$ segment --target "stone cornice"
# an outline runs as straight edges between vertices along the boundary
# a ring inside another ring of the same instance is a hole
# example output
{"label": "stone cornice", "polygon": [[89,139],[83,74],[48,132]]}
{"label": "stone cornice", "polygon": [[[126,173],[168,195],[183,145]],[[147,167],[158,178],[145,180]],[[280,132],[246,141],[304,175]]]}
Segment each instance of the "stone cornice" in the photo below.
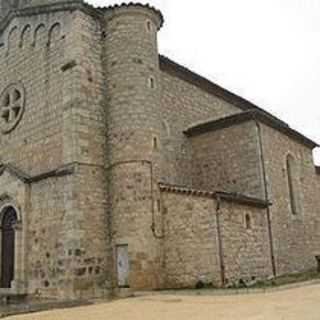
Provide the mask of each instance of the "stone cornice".
{"label": "stone cornice", "polygon": [[74,0],[70,1],[62,1],[58,3],[39,5],[41,6],[28,7],[20,8],[9,12],[7,16],[0,22],[0,35],[4,30],[10,23],[15,17],[22,17],[31,16],[35,15],[48,13],[52,12],[80,10],[96,18],[101,19],[103,18],[103,14],[101,10],[97,9],[81,0]]}
{"label": "stone cornice", "polygon": [[20,8],[15,10],[10,11],[7,16],[0,20],[0,35],[4,30],[15,17],[22,17],[48,13],[53,12],[63,11],[70,10],[68,11],[80,10],[100,20],[104,19],[106,12],[115,13],[120,10],[136,8],[137,9],[147,9],[151,11],[156,14],[159,18],[160,23],[159,26],[160,29],[164,22],[164,18],[161,12],[155,8],[147,4],[135,3],[131,2],[127,4],[116,5],[104,7],[95,7],[87,3],[83,0],[74,0],[64,1],[62,0],[61,2]]}
{"label": "stone cornice", "polygon": [[114,5],[106,7],[99,7],[96,9],[100,10],[105,13],[107,12],[111,14],[116,14],[121,11],[126,10],[135,9],[139,10],[140,9],[148,10],[154,14],[158,17],[158,29],[159,29],[163,26],[164,22],[164,17],[161,11],[152,6],[148,4],[144,4],[140,3],[131,2],[129,3],[123,3],[119,5]]}
{"label": "stone cornice", "polygon": [[28,174],[11,164],[1,164],[0,167],[0,176],[2,176],[5,171],[7,171],[12,175],[21,181],[27,184],[31,184],[43,180],[54,177],[60,177],[73,174],[75,172],[75,168],[76,164],[72,163],[73,164],[64,165],[53,170],[42,173],[37,175],[33,175],[33,176]]}
{"label": "stone cornice", "polygon": [[200,190],[184,187],[160,183],[159,187],[162,192],[169,192],[182,194],[194,196],[204,197],[217,199],[226,201],[227,202],[238,203],[236,204],[250,206],[261,208],[266,208],[271,205],[271,203],[261,199],[248,196],[238,193],[234,193],[219,191],[210,191]]}

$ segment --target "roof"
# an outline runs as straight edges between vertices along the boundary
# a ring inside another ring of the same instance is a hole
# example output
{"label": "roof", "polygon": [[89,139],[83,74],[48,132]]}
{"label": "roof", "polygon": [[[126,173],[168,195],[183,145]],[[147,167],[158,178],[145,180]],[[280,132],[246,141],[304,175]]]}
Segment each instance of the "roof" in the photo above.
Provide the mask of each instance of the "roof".
{"label": "roof", "polygon": [[190,136],[205,132],[210,129],[212,130],[229,126],[238,123],[253,119],[258,120],[270,126],[304,144],[311,148],[318,147],[317,143],[311,140],[300,133],[289,127],[289,125],[268,112],[249,101],[231,92],[203,77],[184,67],[164,56],[160,55],[160,69],[174,76],[176,76],[189,83],[196,86],[210,94],[212,94],[221,99],[233,105],[246,112],[221,119],[208,122],[192,127],[185,131],[186,134]]}
{"label": "roof", "polygon": [[117,4],[105,7],[99,7],[96,9],[103,11],[114,11],[118,9],[125,8],[142,8],[147,9],[152,11],[157,15],[158,15],[160,21],[160,25],[159,28],[161,28],[163,26],[164,22],[164,17],[161,11],[152,6],[151,6],[148,4],[137,3],[133,2],[128,2],[130,3],[123,3],[119,5]]}
{"label": "roof", "polygon": [[235,94],[216,84],[194,72],[162,55],[160,55],[160,69],[172,75],[180,78],[187,82],[200,88],[210,94],[212,94],[221,99],[245,111],[254,109],[259,110],[273,116],[269,113],[251,102]]}
{"label": "roof", "polygon": [[252,120],[260,122],[284,134],[300,143],[301,143],[312,149],[319,146],[317,143],[308,138],[297,131],[291,128],[284,122],[276,118],[258,110],[253,110],[244,112],[225,117],[217,120],[208,121],[191,127],[187,129],[184,133],[189,137],[200,135],[210,131],[220,130],[226,128]]}
{"label": "roof", "polygon": [[160,183],[159,187],[162,192],[169,192],[182,194],[202,197],[206,197],[211,198],[224,200],[228,202],[236,203],[242,205],[252,206],[262,208],[266,208],[272,204],[267,201],[257,198],[247,196],[242,194],[236,193],[232,193],[221,191],[217,191],[213,192],[209,191],[201,190],[178,186],[168,184]]}

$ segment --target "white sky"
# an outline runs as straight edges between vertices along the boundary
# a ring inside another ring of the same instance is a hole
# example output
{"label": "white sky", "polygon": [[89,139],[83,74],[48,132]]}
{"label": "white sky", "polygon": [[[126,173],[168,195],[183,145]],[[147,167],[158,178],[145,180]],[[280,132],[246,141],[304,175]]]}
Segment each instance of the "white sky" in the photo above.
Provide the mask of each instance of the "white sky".
{"label": "white sky", "polygon": [[[294,128],[320,144],[320,0],[168,0],[141,1],[140,3],[150,3],[162,11],[165,18],[165,24],[159,35],[159,48],[161,53],[239,95],[253,102],[287,122]],[[91,5],[106,6],[124,2],[113,0],[87,0]],[[320,165],[320,150],[315,151],[315,162]]]}

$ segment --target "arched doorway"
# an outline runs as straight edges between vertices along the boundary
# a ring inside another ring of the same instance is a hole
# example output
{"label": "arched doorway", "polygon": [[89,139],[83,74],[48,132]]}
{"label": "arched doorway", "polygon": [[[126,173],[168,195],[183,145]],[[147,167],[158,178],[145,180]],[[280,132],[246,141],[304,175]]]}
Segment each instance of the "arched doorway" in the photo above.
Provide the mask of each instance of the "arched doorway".
{"label": "arched doorway", "polygon": [[2,216],[2,220],[1,227],[2,231],[1,244],[1,288],[11,288],[11,283],[14,279],[15,252],[15,232],[14,227],[17,221],[17,213],[13,207],[7,207],[4,212]]}

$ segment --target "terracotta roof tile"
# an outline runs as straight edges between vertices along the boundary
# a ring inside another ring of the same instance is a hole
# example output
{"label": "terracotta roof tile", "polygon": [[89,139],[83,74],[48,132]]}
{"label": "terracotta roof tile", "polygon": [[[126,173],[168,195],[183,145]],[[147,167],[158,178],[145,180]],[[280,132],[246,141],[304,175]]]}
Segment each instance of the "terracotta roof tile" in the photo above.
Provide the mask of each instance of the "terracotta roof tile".
{"label": "terracotta roof tile", "polygon": [[148,4],[144,4],[137,2],[130,2],[128,3],[123,3],[118,5],[118,4],[113,5],[105,7],[99,7],[96,9],[103,11],[109,11],[116,10],[120,8],[125,8],[136,7],[145,8],[151,10],[159,16],[160,20],[160,28],[163,26],[164,22],[164,17],[161,11],[152,6]]}
{"label": "terracotta roof tile", "polygon": [[162,192],[169,192],[183,194],[187,195],[205,197],[219,199],[229,202],[237,203],[241,205],[245,205],[263,208],[266,208],[272,204],[262,199],[252,197],[237,193],[232,193],[220,191],[211,192],[211,191],[200,190],[179,186],[174,186],[174,185],[159,183],[159,187]]}

